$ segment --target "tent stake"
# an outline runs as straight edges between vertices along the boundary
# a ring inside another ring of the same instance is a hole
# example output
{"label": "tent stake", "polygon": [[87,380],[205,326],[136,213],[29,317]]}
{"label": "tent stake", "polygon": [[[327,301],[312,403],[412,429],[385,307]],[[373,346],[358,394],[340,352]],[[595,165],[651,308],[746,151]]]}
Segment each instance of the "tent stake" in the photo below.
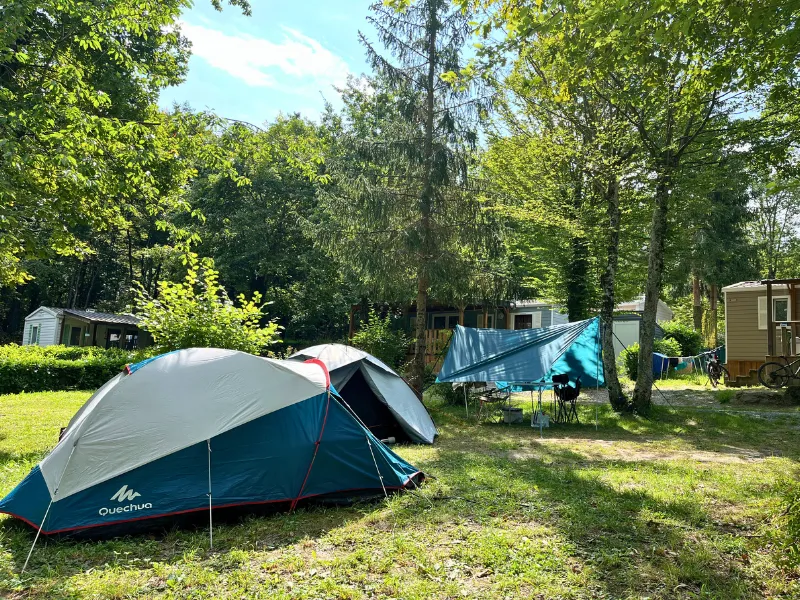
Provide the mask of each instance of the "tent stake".
{"label": "tent stake", "polygon": [[213,527],[212,504],[212,490],[211,467],[211,450],[210,439],[207,440],[208,456],[208,487],[209,509],[209,529],[210,549],[213,550]]}
{"label": "tent stake", "polygon": [[61,482],[77,445],[77,440],[73,445],[73,446],[57,484],[50,502],[47,508],[30,549],[20,574],[21,576],[25,573],[34,549],[49,514],[50,509],[58,493]]}

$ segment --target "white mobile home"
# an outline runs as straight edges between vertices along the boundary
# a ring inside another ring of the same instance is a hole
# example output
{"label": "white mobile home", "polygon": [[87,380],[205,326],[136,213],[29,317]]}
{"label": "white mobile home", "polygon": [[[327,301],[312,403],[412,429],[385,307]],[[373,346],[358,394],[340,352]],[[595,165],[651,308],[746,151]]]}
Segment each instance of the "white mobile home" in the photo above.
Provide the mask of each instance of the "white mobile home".
{"label": "white mobile home", "polygon": [[147,346],[147,335],[138,328],[139,319],[133,315],[105,313],[92,310],[62,309],[43,306],[26,316],[22,344],[29,345],[47,346],[61,344],[68,346],[97,346],[107,348],[115,347],[129,349]]}

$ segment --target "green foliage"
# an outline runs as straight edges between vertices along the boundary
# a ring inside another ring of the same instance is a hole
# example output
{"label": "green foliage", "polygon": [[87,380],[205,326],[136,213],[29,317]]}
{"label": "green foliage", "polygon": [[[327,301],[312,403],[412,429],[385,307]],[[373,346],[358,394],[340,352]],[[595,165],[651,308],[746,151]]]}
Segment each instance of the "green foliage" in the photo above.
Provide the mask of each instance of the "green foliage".
{"label": "green foliage", "polygon": [[[285,340],[303,340],[336,339],[345,333],[349,304],[341,267],[319,247],[314,229],[319,203],[318,195],[326,180],[324,169],[319,163],[326,147],[318,126],[297,116],[278,118],[263,129],[256,131],[237,125],[226,128],[216,143],[236,149],[233,165],[234,176],[203,173],[194,183],[190,192],[190,203],[203,214],[204,220],[192,222],[191,228],[202,238],[195,250],[202,255],[212,257],[226,288],[233,294],[258,292],[271,303],[270,313],[284,328]],[[250,183],[241,186],[241,179],[245,179]]]}
{"label": "green foliage", "polygon": [[94,346],[73,346],[53,345],[44,347],[33,345],[22,346],[15,344],[0,346],[0,360],[20,361],[53,359],[62,360],[86,360],[101,357],[120,357],[130,359],[133,353],[116,348],[105,349]]}
{"label": "green foliage", "polygon": [[701,332],[696,331],[690,326],[684,323],[675,321],[670,321],[660,324],[666,339],[675,340],[679,345],[679,353],[674,356],[695,356],[701,353],[703,349],[703,337]]}
{"label": "green foliage", "polygon": [[800,483],[796,480],[784,480],[782,488],[782,509],[775,519],[776,529],[771,533],[777,538],[782,549],[785,562],[791,567],[800,567]]}
{"label": "green foliage", "polygon": [[447,405],[459,405],[463,406],[464,402],[464,390],[460,387],[454,387],[452,383],[434,383],[430,388],[430,396],[437,398],[443,403]]}
{"label": "green foliage", "polygon": [[[630,379],[635,380],[638,374],[639,344],[636,343],[623,350],[619,357],[619,361]],[[654,340],[654,352],[663,354],[670,357],[674,357],[681,356],[681,349],[679,343],[673,339],[665,338]]]}
{"label": "green foliage", "polygon": [[366,323],[362,324],[351,340],[352,345],[378,358],[394,369],[398,369],[404,360],[412,340],[401,330],[393,327],[390,315],[382,317],[373,309],[371,309]]}
{"label": "green foliage", "polygon": [[[156,103],[160,89],[180,82],[185,75],[189,52],[189,42],[180,35],[179,18],[187,3],[182,0],[109,0],[68,2],[22,0],[0,5],[0,156],[0,222],[4,233],[0,238],[0,285],[20,283],[30,279],[23,260],[44,255],[86,256],[92,251],[78,233],[85,228],[106,231],[125,226],[133,215],[143,211],[153,215],[187,209],[182,197],[184,187],[195,170],[194,156],[208,155],[210,148],[194,128],[199,116],[178,111],[174,116],[162,113]],[[160,219],[162,228],[171,228],[170,220]]]}
{"label": "green foliage", "polygon": [[729,389],[725,389],[716,391],[716,398],[720,404],[729,404],[735,395],[736,394],[735,390]]}
{"label": "green foliage", "polygon": [[113,348],[107,350],[95,347],[35,346],[19,346],[12,344],[0,347],[0,394],[39,391],[52,391],[76,389],[97,389],[122,370],[126,364],[137,362],[149,356],[149,352],[129,352]]}
{"label": "green foliage", "polygon": [[184,282],[176,283],[165,281],[159,282],[157,298],[152,297],[140,289],[137,304],[141,319],[139,327],[152,335],[155,346],[162,352],[191,347],[211,347],[233,349],[256,354],[264,353],[269,346],[277,342],[279,326],[271,321],[265,326],[260,325],[266,316],[259,292],[255,292],[251,300],[247,300],[243,293],[238,296],[239,307],[232,302],[218,280],[218,273],[209,259],[198,259],[197,254],[191,253],[185,257],[188,267]]}

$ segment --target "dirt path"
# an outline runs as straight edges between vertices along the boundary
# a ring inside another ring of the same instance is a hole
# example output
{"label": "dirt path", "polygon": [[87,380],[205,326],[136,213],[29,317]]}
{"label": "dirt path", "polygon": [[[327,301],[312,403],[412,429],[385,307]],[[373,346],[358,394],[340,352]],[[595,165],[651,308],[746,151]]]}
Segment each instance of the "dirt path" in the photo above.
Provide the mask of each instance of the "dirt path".
{"label": "dirt path", "polygon": [[627,462],[658,461],[694,461],[703,463],[734,464],[750,463],[762,460],[768,456],[753,450],[729,446],[717,451],[685,450],[673,450],[650,448],[640,442],[635,444],[619,440],[587,440],[581,443],[580,448],[575,448],[575,438],[546,438],[534,442],[531,448],[516,449],[508,452],[508,457],[512,460],[540,460],[544,451],[550,448],[567,448],[591,461],[612,460]]}

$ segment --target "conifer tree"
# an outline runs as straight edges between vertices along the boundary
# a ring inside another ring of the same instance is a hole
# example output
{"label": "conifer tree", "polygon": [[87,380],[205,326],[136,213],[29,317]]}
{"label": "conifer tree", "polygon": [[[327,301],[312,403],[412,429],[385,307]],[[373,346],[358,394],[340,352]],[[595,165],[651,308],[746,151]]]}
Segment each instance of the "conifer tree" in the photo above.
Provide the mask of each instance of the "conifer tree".
{"label": "conifer tree", "polygon": [[474,98],[472,86],[453,85],[448,75],[462,70],[461,51],[470,33],[468,17],[445,0],[421,0],[398,7],[374,3],[368,20],[377,31],[379,44],[392,55],[386,57],[364,34],[359,35],[376,76],[366,82],[353,82],[344,93],[344,119],[329,118],[338,130],[333,138],[330,165],[335,180],[326,203],[336,225],[336,240],[328,245],[349,262],[357,262],[362,281],[372,282],[373,293],[405,291],[416,298],[414,360],[411,374],[414,385],[421,391],[425,366],[427,307],[431,287],[446,278],[454,263],[463,259],[462,246],[475,242],[480,234],[481,208],[470,176],[477,137],[472,127],[483,104]]}

